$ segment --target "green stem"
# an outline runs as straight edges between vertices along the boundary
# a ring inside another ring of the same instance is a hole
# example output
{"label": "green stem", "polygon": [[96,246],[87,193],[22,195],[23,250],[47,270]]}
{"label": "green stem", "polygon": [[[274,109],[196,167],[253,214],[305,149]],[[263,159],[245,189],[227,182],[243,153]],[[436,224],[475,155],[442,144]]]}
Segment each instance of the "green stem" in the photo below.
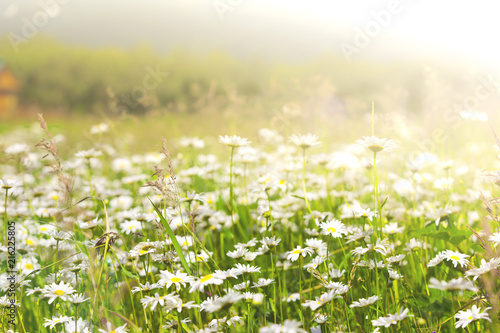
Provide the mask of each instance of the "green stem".
{"label": "green stem", "polygon": [[376,158],[376,152],[374,152],[374,158],[373,156],[374,166],[373,168],[374,172],[374,179],[375,193],[378,211],[379,219],[379,237],[383,236],[382,235],[382,214],[380,204],[379,194],[378,179],[377,175]]}
{"label": "green stem", "polygon": [[[303,159],[302,178],[303,191],[305,202],[312,220],[313,220],[314,223],[317,227],[317,225],[308,200],[307,197],[307,192],[305,182],[305,175],[306,159],[305,148],[303,148],[302,151]],[[302,239],[302,230],[300,230],[300,236]],[[301,221],[301,228],[302,226],[302,219]]]}
{"label": "green stem", "polygon": [[7,235],[8,229],[8,224],[7,220],[8,220],[7,208],[8,192],[8,188],[6,188],[5,191],[4,210],[4,229],[3,229],[5,233],[5,243],[7,243],[8,239],[8,233]]}

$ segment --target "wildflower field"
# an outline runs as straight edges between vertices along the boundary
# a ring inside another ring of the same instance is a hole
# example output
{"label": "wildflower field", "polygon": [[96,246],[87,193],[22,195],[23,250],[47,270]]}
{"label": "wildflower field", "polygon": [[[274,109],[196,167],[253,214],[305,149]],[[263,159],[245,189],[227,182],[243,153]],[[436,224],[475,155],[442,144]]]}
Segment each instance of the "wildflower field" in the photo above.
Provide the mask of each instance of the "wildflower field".
{"label": "wildflower field", "polygon": [[[328,132],[295,131],[293,125],[273,128],[269,123],[246,135],[233,131],[199,137],[187,128],[182,136],[174,137],[150,130],[156,141],[133,152],[125,148],[123,133],[116,131],[112,122],[73,126],[83,149],[70,149],[63,127],[56,130],[39,114],[37,128],[5,128],[0,136],[1,220],[0,276],[1,332],[430,332],[499,332],[499,264],[498,197],[500,144],[495,133],[498,123],[485,121],[479,112],[462,112],[462,132],[450,138],[446,148],[430,150],[408,148],[409,135],[383,138],[375,113],[367,111],[367,121],[346,118],[342,126],[358,139],[348,141]],[[413,123],[399,133],[415,133],[418,125]]]}

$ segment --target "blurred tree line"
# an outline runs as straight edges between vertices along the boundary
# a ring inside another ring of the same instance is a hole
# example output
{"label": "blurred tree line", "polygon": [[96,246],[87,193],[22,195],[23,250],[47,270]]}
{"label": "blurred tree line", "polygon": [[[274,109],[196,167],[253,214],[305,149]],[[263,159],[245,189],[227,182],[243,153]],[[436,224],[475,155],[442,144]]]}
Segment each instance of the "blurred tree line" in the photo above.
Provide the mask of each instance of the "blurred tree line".
{"label": "blurred tree line", "polygon": [[307,100],[316,95],[335,96],[341,99],[356,98],[368,99],[382,91],[382,87],[389,85],[405,91],[405,108],[418,110],[421,91],[422,73],[420,65],[410,66],[393,62],[366,62],[360,61],[349,63],[340,56],[331,55],[305,63],[270,63],[256,58],[238,59],[220,52],[198,54],[179,49],[161,55],[148,46],[141,46],[131,49],[112,47],[95,48],[70,46],[52,39],[39,36],[20,47],[16,54],[6,38],[0,40],[0,56],[22,84],[19,100],[21,107],[33,105],[43,109],[55,108],[70,112],[127,112],[139,114],[158,108],[176,112],[197,112],[208,105],[220,109],[244,105],[250,99],[264,97],[275,102],[277,107],[281,107],[283,103]]}

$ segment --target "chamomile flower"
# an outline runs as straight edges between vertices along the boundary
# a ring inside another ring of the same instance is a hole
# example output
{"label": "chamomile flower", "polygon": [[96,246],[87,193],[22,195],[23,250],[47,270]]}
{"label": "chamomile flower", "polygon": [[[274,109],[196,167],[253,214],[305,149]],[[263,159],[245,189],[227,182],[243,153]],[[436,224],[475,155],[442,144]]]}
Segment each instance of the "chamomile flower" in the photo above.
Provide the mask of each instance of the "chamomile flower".
{"label": "chamomile flower", "polygon": [[300,257],[298,256],[306,257],[309,253],[309,255],[313,253],[314,251],[313,249],[306,247],[308,248],[301,248],[301,246],[297,246],[295,249],[286,253],[286,259],[292,261],[292,262],[297,260]]}
{"label": "chamomile flower", "polygon": [[500,242],[500,232],[496,233],[494,233],[489,237],[489,241],[493,242],[494,243],[494,247],[496,247]]}
{"label": "chamomile flower", "polygon": [[466,277],[470,276],[474,276],[473,280],[475,280],[481,275],[489,271],[496,269],[500,266],[500,258],[493,258],[488,262],[486,262],[485,259],[481,259],[481,264],[479,268],[474,268],[469,270],[464,273]]}
{"label": "chamomile flower", "polygon": [[248,144],[252,142],[247,140],[249,139],[239,137],[235,135],[231,136],[226,135],[224,136],[219,136],[219,142],[225,144],[229,147],[230,147],[234,148],[248,145]]}
{"label": "chamomile flower", "polygon": [[229,293],[224,296],[221,297],[216,299],[210,304],[205,305],[204,307],[204,311],[211,313],[222,310],[227,309],[233,305],[235,303],[236,303],[244,298],[242,294],[238,292],[230,291]]}
{"label": "chamomile flower", "polygon": [[177,291],[179,291],[181,287],[185,287],[187,283],[191,283],[194,279],[194,278],[185,273],[180,272],[178,271],[174,274],[164,270],[160,270],[160,275],[161,279],[157,282],[162,285],[163,285],[167,288],[168,288],[173,285],[175,285]]}
{"label": "chamomile flower", "polygon": [[391,151],[395,149],[396,148],[396,144],[393,140],[384,138],[378,138],[374,136],[366,137],[363,136],[362,139],[359,139],[355,142],[359,145],[363,146],[376,153],[383,151]]}
{"label": "chamomile flower", "polygon": [[454,290],[468,290],[476,292],[480,290],[470,281],[461,277],[458,278],[450,280],[449,282],[444,281],[440,281],[435,278],[431,278],[429,281],[430,283],[429,288],[437,289],[445,291]]}
{"label": "chamomile flower", "polygon": [[281,240],[280,238],[276,238],[276,236],[271,236],[273,237],[264,237],[261,241],[262,244],[268,248],[271,249],[278,245],[279,244]]}
{"label": "chamomile flower", "polygon": [[68,301],[74,304],[79,304],[84,302],[90,299],[89,297],[85,297],[85,294],[81,293],[83,294],[72,294],[68,296]]}
{"label": "chamomile flower", "polygon": [[214,274],[208,274],[196,280],[191,281],[190,284],[191,286],[189,292],[192,293],[196,290],[201,291],[203,291],[204,287],[211,284],[219,285],[223,283],[224,281],[223,277],[216,273],[212,273]]}
{"label": "chamomile flower", "polygon": [[239,273],[239,274],[248,273],[254,273],[258,272],[260,273],[261,268],[256,266],[252,266],[247,264],[239,264],[239,263],[235,265],[235,269],[237,269]]}
{"label": "chamomile flower", "polygon": [[147,284],[141,284],[140,282],[139,286],[132,288],[132,293],[136,293],[141,291],[145,291],[145,292],[153,290],[161,287],[161,284],[157,283],[151,284],[148,282],[145,283]]}
{"label": "chamomile flower", "polygon": [[286,297],[283,297],[282,300],[284,302],[292,302],[300,300],[300,294],[298,293],[293,293]]}
{"label": "chamomile flower", "polygon": [[104,329],[98,329],[98,332],[101,333],[124,333],[128,332],[128,329],[126,329],[127,324],[125,324],[119,327],[113,328],[113,327],[112,323],[108,321],[107,323],[106,321],[106,328]]}
{"label": "chamomile flower", "polygon": [[326,235],[330,235],[331,237],[336,238],[342,237],[343,234],[347,234],[346,226],[340,221],[335,219],[330,221],[320,223],[319,227],[322,229],[322,234]]}
{"label": "chamomile flower", "polygon": [[50,285],[44,287],[42,291],[43,296],[49,298],[48,304],[49,303],[50,304],[55,301],[54,300],[58,298],[64,301],[67,301],[69,296],[77,291],[68,283],[69,284],[67,284],[62,281],[59,284],[53,283]]}
{"label": "chamomile flower", "polygon": [[482,307],[476,307],[478,306],[474,304],[471,309],[469,309],[465,311],[459,311],[454,317],[459,320],[455,323],[455,327],[457,328],[461,327],[464,328],[473,321],[476,320],[481,319],[485,319],[491,322],[491,320],[488,315],[487,310],[491,309],[491,307],[489,307],[485,308],[483,312],[480,311]]}
{"label": "chamomile flower", "polygon": [[71,321],[71,318],[66,316],[58,316],[60,317],[53,316],[52,319],[44,318],[45,322],[43,325],[44,327],[48,327],[51,329],[53,329],[56,325]]}
{"label": "chamomile flower", "polygon": [[372,320],[372,325],[375,326],[379,326],[390,327],[391,325],[395,325],[400,321],[408,317],[408,315],[409,309],[405,309],[401,308],[399,312],[399,313],[392,315],[394,314],[389,314],[388,316],[384,317],[380,317],[376,320]]}
{"label": "chamomile flower", "polygon": [[397,223],[398,222],[392,222],[385,225],[382,230],[384,233],[391,234],[401,233],[404,231],[405,227],[406,226],[403,226],[399,227]]}
{"label": "chamomile flower", "polygon": [[71,320],[64,323],[65,325],[65,331],[68,333],[90,333],[94,331],[94,328],[92,324],[88,321],[81,318],[77,320],[73,318],[71,318]]}
{"label": "chamomile flower", "polygon": [[457,264],[460,264],[461,267],[465,266],[469,261],[468,259],[465,259],[470,256],[459,252],[448,250],[444,250],[443,253],[445,259],[452,262],[455,268],[456,266],[457,268]]}
{"label": "chamomile flower", "polygon": [[150,307],[151,311],[154,311],[158,305],[163,306],[161,307],[165,306],[166,302],[175,302],[175,300],[179,298],[173,293],[164,296],[160,296],[158,293],[155,293],[154,297],[148,296],[140,300],[140,301],[144,308]]}
{"label": "chamomile flower", "polygon": [[338,293],[334,290],[332,290],[328,292],[323,294],[320,297],[316,297],[315,301],[311,300],[307,300],[305,303],[301,303],[303,307],[308,307],[313,311],[314,311],[319,308],[328,303],[335,298],[338,297]]}
{"label": "chamomile flower", "polygon": [[126,234],[128,235],[132,233],[138,232],[142,229],[141,222],[140,222],[136,220],[133,220],[129,221],[125,221],[120,224],[121,232]]}
{"label": "chamomile flower", "polygon": [[90,133],[93,134],[100,134],[108,131],[109,129],[109,125],[106,123],[98,123],[100,124],[93,125],[90,130]]}
{"label": "chamomile flower", "polygon": [[259,333],[275,333],[279,332],[288,333],[306,333],[307,331],[301,328],[302,324],[302,322],[294,320],[293,318],[292,320],[286,319],[283,324],[271,324],[267,326],[259,328]]}
{"label": "chamomile flower", "polygon": [[289,137],[289,141],[302,148],[303,149],[319,145],[322,143],[318,141],[319,137],[316,135],[309,133],[305,135],[301,134],[298,135],[294,134]]}
{"label": "chamomile flower", "polygon": [[354,301],[350,306],[351,308],[358,307],[363,307],[368,306],[374,303],[378,300],[379,300],[379,296],[377,294],[366,299],[364,298],[359,299],[358,301]]}
{"label": "chamomile flower", "polygon": [[274,283],[274,279],[270,279],[260,278],[259,279],[257,283],[254,282],[252,288],[260,288],[265,287],[273,283]]}

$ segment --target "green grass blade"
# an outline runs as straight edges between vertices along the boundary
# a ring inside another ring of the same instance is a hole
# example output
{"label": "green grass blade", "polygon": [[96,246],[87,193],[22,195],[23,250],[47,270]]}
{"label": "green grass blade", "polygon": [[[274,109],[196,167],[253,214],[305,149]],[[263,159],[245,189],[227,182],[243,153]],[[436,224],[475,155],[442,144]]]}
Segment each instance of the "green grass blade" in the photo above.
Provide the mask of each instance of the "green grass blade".
{"label": "green grass blade", "polygon": [[168,221],[167,221],[159,210],[157,206],[148,198],[163,224],[168,235],[171,240],[176,251],[180,259],[182,264],[186,271],[189,275],[193,275],[186,260],[184,256],[181,248],[172,230],[169,225]]}

